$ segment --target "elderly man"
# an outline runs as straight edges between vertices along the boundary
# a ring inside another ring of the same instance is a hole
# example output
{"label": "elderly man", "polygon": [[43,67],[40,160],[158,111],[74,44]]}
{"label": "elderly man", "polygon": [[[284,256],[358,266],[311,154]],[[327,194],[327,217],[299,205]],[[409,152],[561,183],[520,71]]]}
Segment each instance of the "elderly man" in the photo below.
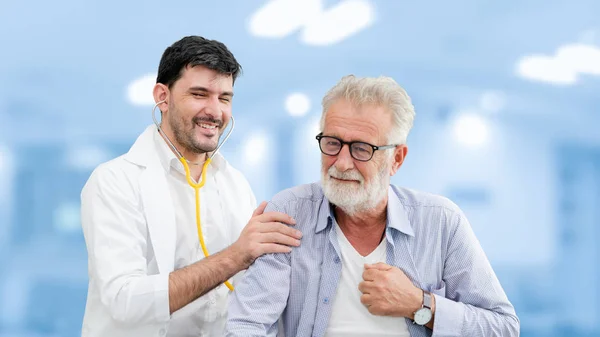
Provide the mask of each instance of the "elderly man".
{"label": "elderly man", "polygon": [[322,183],[299,186],[277,194],[269,204],[267,210],[284,212],[296,219],[296,228],[303,232],[302,244],[288,253],[271,254],[258,258],[234,293],[230,303],[226,336],[274,336],[278,331],[278,322],[280,318],[286,336],[486,336],[519,336],[519,321],[465,216],[457,206],[446,198],[390,185],[390,179],[399,169],[407,155],[406,139],[414,120],[414,109],[405,91],[391,78],[361,78],[346,76],[323,99],[322,131],[317,137],[322,154]]}

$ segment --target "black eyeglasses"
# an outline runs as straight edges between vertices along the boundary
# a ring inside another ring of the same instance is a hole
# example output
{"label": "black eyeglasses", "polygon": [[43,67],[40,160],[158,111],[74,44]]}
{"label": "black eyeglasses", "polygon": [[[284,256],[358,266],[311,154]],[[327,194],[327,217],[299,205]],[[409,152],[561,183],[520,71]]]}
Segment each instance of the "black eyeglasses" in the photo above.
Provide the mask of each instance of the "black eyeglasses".
{"label": "black eyeglasses", "polygon": [[321,132],[315,137],[318,141],[321,152],[326,155],[335,156],[339,154],[344,144],[348,144],[351,157],[357,160],[365,162],[370,160],[373,156],[376,150],[382,150],[394,148],[399,145],[393,145],[377,146],[367,143],[358,141],[346,142],[336,137],[328,136],[323,136]]}

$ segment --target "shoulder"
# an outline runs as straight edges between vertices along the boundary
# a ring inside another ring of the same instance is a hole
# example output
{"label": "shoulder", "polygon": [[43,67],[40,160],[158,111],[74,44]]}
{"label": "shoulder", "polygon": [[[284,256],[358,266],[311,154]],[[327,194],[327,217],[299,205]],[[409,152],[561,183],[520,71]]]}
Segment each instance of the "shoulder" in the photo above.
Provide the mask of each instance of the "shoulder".
{"label": "shoulder", "polygon": [[[329,215],[328,203],[326,199],[319,183],[313,183],[300,185],[283,190],[275,195],[269,202],[265,212],[274,211],[285,213],[296,220],[295,228],[306,234],[314,232],[314,228]],[[305,236],[305,240],[309,240],[309,236]]]}
{"label": "shoulder", "polygon": [[459,207],[452,201],[446,197],[440,195],[392,185],[392,187],[395,193],[404,207],[429,211],[441,210],[453,213],[460,213],[461,211]]}
{"label": "shoulder", "polygon": [[290,205],[315,204],[315,203],[319,204],[324,200],[324,195],[320,183],[313,183],[309,184],[300,185],[283,190],[274,196],[269,203],[278,209],[282,209],[289,208]]}
{"label": "shoulder", "polygon": [[83,188],[82,193],[83,194],[90,191],[105,191],[113,189],[121,190],[125,190],[129,187],[132,187],[137,178],[143,170],[143,167],[137,165],[130,162],[125,159],[125,155],[123,155],[98,165],[93,171]]}
{"label": "shoulder", "polygon": [[435,239],[439,234],[443,240],[449,239],[461,224],[469,224],[462,210],[452,201],[446,197],[439,195],[411,189],[394,186],[392,185],[393,190],[398,198],[400,203],[413,230],[423,238]]}

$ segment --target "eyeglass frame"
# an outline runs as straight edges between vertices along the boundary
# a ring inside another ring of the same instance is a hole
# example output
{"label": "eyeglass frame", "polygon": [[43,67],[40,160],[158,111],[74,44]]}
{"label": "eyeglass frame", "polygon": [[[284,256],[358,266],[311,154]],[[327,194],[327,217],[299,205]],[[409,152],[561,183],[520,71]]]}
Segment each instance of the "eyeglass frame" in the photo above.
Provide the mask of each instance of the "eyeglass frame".
{"label": "eyeglass frame", "polygon": [[[354,159],[361,162],[367,162],[371,160],[377,150],[384,150],[394,148],[401,144],[394,144],[378,146],[362,141],[355,141],[347,142],[333,136],[324,136],[323,133],[319,133],[315,138],[317,139],[319,146],[320,151],[324,154],[330,156],[337,156],[341,151],[346,143],[348,146],[350,155]],[[364,144],[371,147],[373,150],[370,158],[365,160],[357,159],[353,154],[352,145],[357,143]],[[340,142],[341,145],[337,153],[333,154],[329,154],[324,152],[321,145],[321,139],[326,137],[327,138],[332,138]]]}

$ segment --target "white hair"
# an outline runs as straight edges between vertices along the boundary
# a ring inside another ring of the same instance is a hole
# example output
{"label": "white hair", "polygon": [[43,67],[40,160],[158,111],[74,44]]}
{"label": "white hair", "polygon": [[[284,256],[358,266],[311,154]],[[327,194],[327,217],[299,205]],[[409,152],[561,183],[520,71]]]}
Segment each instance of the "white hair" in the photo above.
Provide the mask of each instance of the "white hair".
{"label": "white hair", "polygon": [[361,78],[353,75],[349,75],[344,77],[333,87],[327,92],[322,101],[323,111],[320,123],[320,130],[324,131],[326,113],[331,105],[340,98],[345,99],[358,106],[366,104],[371,104],[382,106],[393,115],[393,126],[388,137],[388,142],[396,144],[406,144],[408,134],[412,127],[415,115],[415,111],[410,98],[404,89],[391,78],[382,76],[376,78],[370,77]]}

